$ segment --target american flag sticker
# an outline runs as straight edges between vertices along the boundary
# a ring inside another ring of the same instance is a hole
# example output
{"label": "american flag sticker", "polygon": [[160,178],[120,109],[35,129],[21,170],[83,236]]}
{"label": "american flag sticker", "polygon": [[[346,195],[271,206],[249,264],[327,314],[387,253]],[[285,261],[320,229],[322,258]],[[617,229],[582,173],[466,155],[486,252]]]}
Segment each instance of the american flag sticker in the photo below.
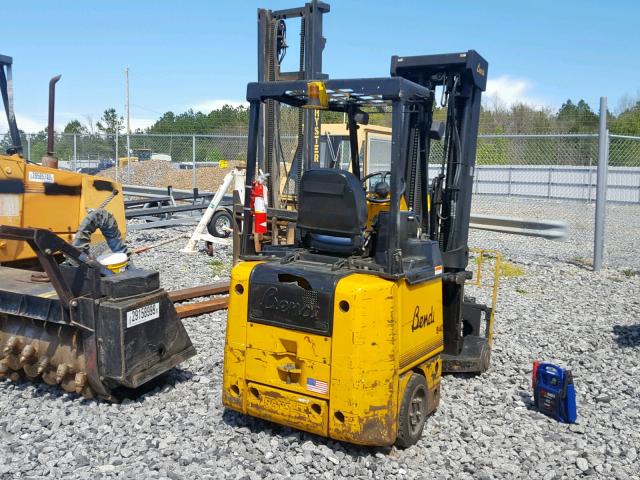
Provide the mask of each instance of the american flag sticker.
{"label": "american flag sticker", "polygon": [[328,384],[325,382],[311,378],[307,378],[307,390],[317,393],[322,394],[328,394]]}

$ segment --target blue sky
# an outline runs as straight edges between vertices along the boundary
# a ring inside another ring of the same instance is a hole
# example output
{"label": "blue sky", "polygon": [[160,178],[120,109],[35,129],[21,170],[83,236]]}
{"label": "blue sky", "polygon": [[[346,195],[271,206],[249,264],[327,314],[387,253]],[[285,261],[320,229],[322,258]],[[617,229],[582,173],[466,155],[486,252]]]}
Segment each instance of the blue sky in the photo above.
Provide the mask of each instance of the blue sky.
{"label": "blue sky", "polygon": [[[46,122],[47,81],[58,72],[64,76],[58,85],[57,118],[61,126],[72,118],[97,120],[105,108],[114,106],[122,113],[124,101],[124,66],[130,66],[132,127],[145,126],[166,111],[181,112],[189,108],[205,108],[229,101],[243,101],[246,83],[256,78],[256,11],[258,7],[277,9],[302,5],[302,0],[276,0],[221,2],[199,0],[59,1],[28,0],[3,4],[3,40],[1,53],[14,57],[15,104],[21,128],[27,131],[42,128]],[[624,94],[640,95],[640,69],[638,61],[640,2],[632,0],[606,1],[593,0],[485,1],[366,1],[334,0],[325,21],[324,71],[333,77],[379,76],[388,75],[390,56],[449,52],[476,49],[489,61],[490,94],[498,94],[505,103],[521,100],[536,105],[559,106],[566,98],[583,98],[597,109],[599,95],[606,95],[613,110]],[[296,44],[297,24],[289,27],[290,43]]]}

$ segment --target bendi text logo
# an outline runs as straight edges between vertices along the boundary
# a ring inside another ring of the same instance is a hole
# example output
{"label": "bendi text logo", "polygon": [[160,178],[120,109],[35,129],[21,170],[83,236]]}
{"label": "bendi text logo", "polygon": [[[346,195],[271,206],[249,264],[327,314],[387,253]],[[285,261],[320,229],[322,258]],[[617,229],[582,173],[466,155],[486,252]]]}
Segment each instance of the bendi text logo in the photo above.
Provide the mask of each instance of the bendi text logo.
{"label": "bendi text logo", "polygon": [[419,305],[416,305],[412,321],[412,332],[419,329],[423,328],[434,323],[435,321],[434,309],[432,305],[429,313],[421,314]]}
{"label": "bendi text logo", "polygon": [[316,305],[312,305],[292,299],[284,297],[278,291],[277,287],[269,287],[264,293],[262,298],[261,305],[265,310],[269,310],[280,313],[287,318],[299,318],[312,321],[319,320],[319,307]]}

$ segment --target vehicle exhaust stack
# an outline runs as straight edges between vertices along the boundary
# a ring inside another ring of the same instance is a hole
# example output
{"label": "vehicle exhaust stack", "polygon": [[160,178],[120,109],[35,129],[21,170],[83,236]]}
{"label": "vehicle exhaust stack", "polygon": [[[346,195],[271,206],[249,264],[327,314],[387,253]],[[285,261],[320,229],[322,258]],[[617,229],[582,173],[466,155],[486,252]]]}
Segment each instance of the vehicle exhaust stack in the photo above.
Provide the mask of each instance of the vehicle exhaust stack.
{"label": "vehicle exhaust stack", "polygon": [[48,121],[48,134],[47,155],[42,158],[42,165],[51,168],[58,168],[58,159],[55,155],[54,148],[54,122],[55,100],[55,84],[61,79],[61,75],[57,75],[50,80],[49,85],[49,98]]}

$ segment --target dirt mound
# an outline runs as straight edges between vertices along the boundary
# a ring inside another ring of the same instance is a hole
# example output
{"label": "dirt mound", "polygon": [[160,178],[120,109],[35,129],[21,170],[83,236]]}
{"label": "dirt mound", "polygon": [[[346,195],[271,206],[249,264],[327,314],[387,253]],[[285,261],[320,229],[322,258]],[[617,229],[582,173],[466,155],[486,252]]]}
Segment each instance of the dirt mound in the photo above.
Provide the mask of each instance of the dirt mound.
{"label": "dirt mound", "polygon": [[[100,175],[117,180],[124,184],[142,185],[156,187],[164,187],[171,186],[177,189],[193,189],[193,170],[180,170],[177,164],[160,160],[148,160],[146,161],[132,163],[130,169],[126,167],[119,170],[117,179],[115,167],[102,171]],[[228,168],[221,168],[214,164],[210,166],[200,166],[196,168],[196,187],[203,191],[216,191],[227,173],[233,168],[244,162],[236,161],[227,161]]]}

